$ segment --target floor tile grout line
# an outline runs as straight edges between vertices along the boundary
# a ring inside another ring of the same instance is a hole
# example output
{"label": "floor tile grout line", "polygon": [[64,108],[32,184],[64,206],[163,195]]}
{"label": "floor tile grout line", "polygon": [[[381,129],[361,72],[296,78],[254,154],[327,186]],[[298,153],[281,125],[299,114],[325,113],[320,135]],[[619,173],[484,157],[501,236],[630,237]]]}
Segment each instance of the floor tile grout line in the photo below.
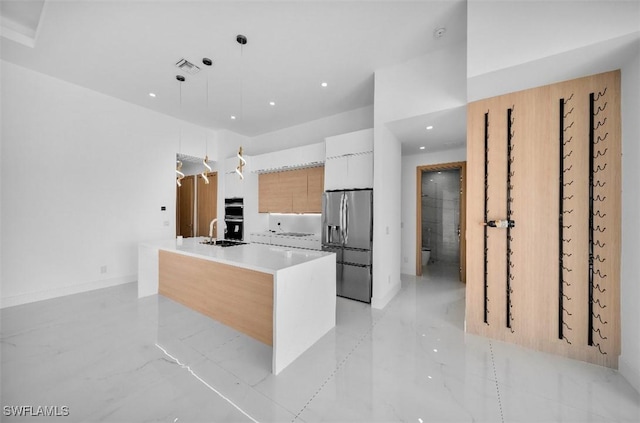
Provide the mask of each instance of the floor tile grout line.
{"label": "floor tile grout line", "polygon": [[320,385],[316,391],[295,415],[291,422],[293,422],[300,420],[300,416],[327,384],[344,365],[367,337],[371,335],[376,325],[384,318],[387,313],[388,308],[386,306],[385,309],[382,313],[366,332],[362,334],[356,343],[330,374]]}
{"label": "floor tile grout line", "polygon": [[490,349],[491,359],[493,370],[496,388],[498,402],[500,413],[501,418],[501,422],[504,423],[504,417],[503,410],[501,402],[501,398],[496,368],[493,350],[491,341],[489,341],[489,345]]}

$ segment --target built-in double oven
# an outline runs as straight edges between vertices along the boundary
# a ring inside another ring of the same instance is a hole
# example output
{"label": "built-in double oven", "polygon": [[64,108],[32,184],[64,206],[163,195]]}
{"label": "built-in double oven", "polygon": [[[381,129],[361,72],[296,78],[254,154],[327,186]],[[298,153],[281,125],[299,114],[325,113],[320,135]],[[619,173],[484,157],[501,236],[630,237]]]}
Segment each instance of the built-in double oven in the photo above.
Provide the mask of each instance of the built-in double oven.
{"label": "built-in double oven", "polygon": [[244,206],[242,198],[227,198],[225,201],[225,214],[226,234],[226,238],[236,240],[243,241]]}

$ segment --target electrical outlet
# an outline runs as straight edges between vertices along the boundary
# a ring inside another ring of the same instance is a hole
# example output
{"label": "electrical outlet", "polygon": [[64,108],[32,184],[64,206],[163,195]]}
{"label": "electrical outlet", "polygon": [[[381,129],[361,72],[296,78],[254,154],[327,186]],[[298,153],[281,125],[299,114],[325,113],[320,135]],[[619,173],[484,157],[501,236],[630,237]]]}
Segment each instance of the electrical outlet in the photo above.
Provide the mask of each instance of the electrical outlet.
{"label": "electrical outlet", "polygon": [[386,235],[389,235],[390,231],[389,233],[389,226],[386,226]]}
{"label": "electrical outlet", "polygon": [[107,267],[108,266],[104,265],[100,267],[100,273],[102,274],[106,274],[107,272]]}

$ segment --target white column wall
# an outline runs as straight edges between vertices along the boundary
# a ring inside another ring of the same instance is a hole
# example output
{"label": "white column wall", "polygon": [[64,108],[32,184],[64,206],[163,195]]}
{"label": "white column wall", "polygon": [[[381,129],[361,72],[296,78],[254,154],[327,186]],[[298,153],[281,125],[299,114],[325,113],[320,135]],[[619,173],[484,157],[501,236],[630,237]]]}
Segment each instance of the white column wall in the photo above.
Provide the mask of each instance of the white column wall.
{"label": "white column wall", "polygon": [[639,40],[636,56],[621,69],[622,77],[622,182],[622,231],[621,308],[621,355],[619,361],[619,371],[640,393],[640,306],[640,232],[640,189],[637,184],[640,179],[640,124],[637,113],[640,109],[640,42]]}
{"label": "white column wall", "polygon": [[400,203],[401,147],[400,143],[387,127],[376,120],[374,128],[374,151],[373,206],[373,259],[372,308],[383,308],[400,289]]}

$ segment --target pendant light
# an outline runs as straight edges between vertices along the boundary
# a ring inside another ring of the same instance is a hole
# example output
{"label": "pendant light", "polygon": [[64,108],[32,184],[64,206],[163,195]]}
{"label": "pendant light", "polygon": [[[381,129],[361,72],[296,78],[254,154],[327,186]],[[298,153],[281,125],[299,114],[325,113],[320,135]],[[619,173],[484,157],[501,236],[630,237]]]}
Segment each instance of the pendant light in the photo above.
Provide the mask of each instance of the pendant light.
{"label": "pendant light", "polygon": [[238,151],[237,156],[239,160],[239,163],[235,170],[238,175],[239,175],[240,179],[244,179],[243,173],[243,168],[246,164],[246,160],[243,157],[243,150],[242,146],[240,146]]}
{"label": "pendant light", "polygon": [[[176,162],[176,183],[178,187],[181,187],[181,180],[185,178],[185,174],[181,171],[183,164],[179,159]],[[181,83],[185,81],[184,76],[180,75],[175,75],[178,82],[179,94],[179,107],[181,113],[182,107],[182,96]],[[179,148],[178,154],[182,153],[181,152],[181,147],[182,129],[180,126],[179,135]]]}
{"label": "pendant light", "polygon": [[[239,33],[236,38],[237,43],[240,44],[241,55],[240,76],[240,112],[241,120],[243,117],[243,47],[248,43],[247,37]],[[242,181],[244,178],[243,173],[243,169],[246,164],[246,161],[243,157],[243,149],[241,145],[237,154],[239,163],[235,170]]]}
{"label": "pendant light", "polygon": [[178,187],[181,187],[181,181],[185,176],[185,174],[181,171],[183,164],[180,160],[177,160],[176,173],[177,177],[176,178],[176,182]]}
{"label": "pendant light", "polygon": [[[212,171],[212,167],[208,165],[208,135],[205,131],[205,156],[202,162],[205,168],[200,175],[204,180],[205,184],[209,184],[209,180],[207,174],[207,173]],[[209,76],[207,72],[206,91],[206,107],[208,110],[209,104]],[[207,66],[211,66],[212,64],[211,59],[203,58],[203,63]]]}
{"label": "pendant light", "polygon": [[209,180],[207,174],[207,173],[212,171],[212,169],[210,165],[208,165],[208,138],[206,135],[205,140],[205,156],[202,162],[205,168],[201,174],[200,172],[200,176],[204,179],[205,184],[209,184]]}

